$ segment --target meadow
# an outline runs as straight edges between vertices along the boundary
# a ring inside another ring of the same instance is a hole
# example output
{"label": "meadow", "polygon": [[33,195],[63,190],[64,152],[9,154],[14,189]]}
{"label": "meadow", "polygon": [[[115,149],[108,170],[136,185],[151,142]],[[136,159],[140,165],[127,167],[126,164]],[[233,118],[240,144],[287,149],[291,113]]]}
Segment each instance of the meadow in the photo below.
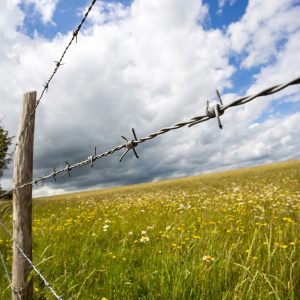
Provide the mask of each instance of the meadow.
{"label": "meadow", "polygon": [[[290,161],[282,163],[201,176],[117,188],[36,199],[33,202],[33,261],[58,293],[65,299],[109,300],[116,299],[256,299],[300,299],[300,161]],[[0,228],[0,250],[10,268],[11,262],[11,242]],[[54,298],[33,273],[35,299],[52,299]],[[0,299],[10,299],[10,289],[2,267],[0,267]],[[7,211],[0,216],[11,229],[11,214]]]}

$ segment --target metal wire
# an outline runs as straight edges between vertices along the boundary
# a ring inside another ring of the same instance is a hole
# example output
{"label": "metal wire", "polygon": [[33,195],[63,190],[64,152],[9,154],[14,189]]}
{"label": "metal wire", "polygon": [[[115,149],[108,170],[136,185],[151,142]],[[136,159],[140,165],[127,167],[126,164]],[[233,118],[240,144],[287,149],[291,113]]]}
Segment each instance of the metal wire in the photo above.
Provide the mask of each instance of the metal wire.
{"label": "metal wire", "polygon": [[12,189],[8,191],[4,193],[3,192],[0,196],[0,199],[3,198],[9,194],[14,190]]}
{"label": "metal wire", "polygon": [[[0,251],[0,257],[3,267],[5,271],[6,276],[8,280],[11,290],[12,288],[12,283],[10,275],[4,260],[2,253]],[[18,299],[22,300],[21,299],[21,296],[19,292],[17,290],[16,293],[18,297]]]}
{"label": "metal wire", "polygon": [[10,287],[12,283],[11,280],[9,273],[9,272],[6,265],[3,257],[1,251],[0,253],[0,257],[5,273],[7,278],[10,285]]}
{"label": "metal wire", "polygon": [[[56,176],[61,173],[65,173],[64,177],[67,173],[70,176],[71,171],[76,168],[91,164],[92,167],[95,161],[104,157],[112,154],[125,148],[127,149],[120,159],[120,162],[128,152],[128,151],[132,149],[137,159],[139,158],[135,150],[138,145],[139,144],[152,139],[167,132],[181,128],[188,125],[190,127],[213,118],[217,117],[220,129],[222,129],[220,118],[228,108],[244,104],[255,99],[255,98],[270,95],[280,91],[285,88],[292,85],[300,84],[300,77],[299,77],[289,82],[281,85],[276,85],[251,96],[246,96],[233,101],[229,104],[224,106],[219,92],[217,90],[217,95],[220,103],[213,106],[210,106],[207,102],[206,114],[194,117],[184,122],[177,123],[169,127],[165,127],[155,132],[149,134],[148,136],[138,139],[133,128],[132,130],[134,138],[135,139],[129,140],[123,136],[122,137],[127,143],[118,146],[108,151],[98,154],[96,152],[96,147],[94,154],[84,160],[71,165],[67,161],[65,167],[58,170],[53,169],[52,173],[15,187],[11,190],[1,195],[0,199],[11,192],[11,191],[23,188],[29,185],[37,184],[40,182],[44,183],[45,180],[52,178],[56,181]],[[11,239],[19,251],[38,275],[46,286],[58,300],[62,298],[57,295],[50,284],[49,284],[41,273],[27,256],[22,249],[14,239],[12,235],[3,223],[0,220],[0,225],[11,238]],[[78,29],[79,31],[83,22],[82,22]],[[7,276],[8,272],[5,266]],[[96,2],[93,0],[92,5]],[[1,259],[3,263],[3,259],[1,255]],[[8,277],[10,281],[9,275]]]}
{"label": "metal wire", "polygon": [[299,84],[300,82],[300,77],[297,78],[287,83],[270,87],[256,94],[251,96],[247,96],[240,98],[225,106],[223,108],[224,111],[228,109],[230,107],[241,105],[253,100],[254,99],[258,97],[264,96],[271,95],[278,92],[287,87],[292,85]]}
{"label": "metal wire", "polygon": [[42,92],[41,93],[36,102],[36,103],[35,107],[21,131],[18,137],[17,141],[13,150],[11,154],[10,153],[10,158],[12,158],[16,150],[16,148],[20,140],[33,117],[35,113],[37,108],[41,101],[44,95],[48,90],[51,82],[58,70],[63,64],[62,62],[68,50],[74,41],[74,39],[77,43],[77,38],[80,31],[84,23],[90,12],[97,0],[93,0],[88,8],[81,21],[74,31],[70,40],[63,52],[59,60],[58,61],[54,61],[56,64],[54,69],[48,80],[44,83]]}
{"label": "metal wire", "polygon": [[59,296],[57,294],[54,290],[50,284],[36,267],[30,259],[25,253],[24,251],[19,245],[13,237],[12,233],[8,230],[6,226],[0,221],[0,225],[3,229],[10,237],[12,241],[22,255],[37,274],[40,278],[46,287],[50,290],[54,297],[58,300],[62,300],[63,299]]}
{"label": "metal wire", "polygon": [[13,190],[21,189],[29,185],[37,185],[41,181],[43,185],[46,180],[52,178],[56,181],[56,176],[62,173],[66,173],[62,176],[69,175],[70,177],[70,173],[73,169],[82,167],[90,164],[93,166],[93,162],[104,157],[112,154],[125,148],[127,148],[126,152],[121,156],[120,162],[131,148],[138,159],[135,149],[138,145],[138,144],[143,143],[167,132],[181,128],[186,126],[190,127],[213,118],[217,117],[220,129],[222,129],[222,125],[220,119],[220,117],[228,108],[244,104],[256,98],[273,94],[291,85],[300,84],[300,77],[299,77],[289,82],[281,85],[276,85],[251,96],[246,96],[233,101],[229,104],[224,106],[220,95],[217,90],[217,94],[220,103],[213,106],[211,106],[207,102],[206,114],[194,117],[184,122],[177,123],[169,127],[165,127],[155,132],[151,133],[147,136],[139,139],[137,139],[134,129],[133,130],[134,140],[128,140],[122,136],[127,142],[101,154],[96,154],[96,147],[95,149],[95,153],[86,159],[71,165],[66,161],[66,167],[56,170],[55,167],[51,173],[15,187],[11,190],[0,196],[0,198],[3,197]]}

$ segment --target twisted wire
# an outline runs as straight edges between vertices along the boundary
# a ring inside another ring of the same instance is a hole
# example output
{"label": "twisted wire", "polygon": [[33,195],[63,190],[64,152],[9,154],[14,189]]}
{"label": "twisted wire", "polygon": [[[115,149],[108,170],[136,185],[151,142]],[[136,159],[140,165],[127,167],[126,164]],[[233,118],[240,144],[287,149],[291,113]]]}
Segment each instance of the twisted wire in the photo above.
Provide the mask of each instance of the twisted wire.
{"label": "twisted wire", "polygon": [[[300,84],[300,77],[299,77],[289,82],[281,85],[276,85],[251,96],[246,96],[233,101],[229,104],[224,106],[222,101],[220,99],[221,105],[217,104],[213,110],[208,105],[206,112],[206,114],[194,117],[186,121],[177,123],[169,127],[165,127],[142,138],[129,141],[125,138],[127,141],[127,143],[118,146],[110,150],[97,155],[96,153],[86,159],[71,165],[67,163],[66,167],[57,170],[54,168],[53,172],[47,175],[38,178],[26,183],[16,186],[11,190],[4,194],[0,195],[0,198],[3,197],[13,190],[21,189],[29,185],[36,185],[40,182],[44,183],[45,180],[52,178],[56,181],[56,176],[62,173],[69,174],[73,169],[82,167],[86,165],[93,164],[93,162],[104,157],[112,154],[125,148],[130,149],[134,149],[137,145],[145,142],[155,138],[160,135],[164,134],[170,131],[178,129],[184,127],[188,125],[190,127],[195,125],[206,121],[212,118],[217,117],[219,122],[219,127],[222,128],[219,117],[229,108],[235,106],[241,105],[253,100],[256,98],[273,94],[291,85]],[[120,158],[122,159],[124,155]],[[219,93],[217,92],[219,97]]]}
{"label": "twisted wire", "polygon": [[37,108],[41,101],[44,95],[48,90],[50,83],[57,72],[58,70],[63,64],[62,62],[68,50],[74,41],[74,39],[77,43],[77,37],[84,23],[93,7],[97,0],[93,0],[88,8],[81,21],[74,31],[70,40],[63,52],[59,60],[55,61],[56,65],[52,73],[49,78],[44,85],[41,93],[36,102],[35,108],[34,109],[31,113],[27,121],[21,131],[18,137],[17,141],[13,150],[11,154],[10,153],[10,158],[12,158],[16,150],[16,148],[20,140],[33,117],[35,113]]}
{"label": "twisted wire", "polygon": [[10,277],[9,272],[5,263],[2,253],[0,251],[0,257],[5,273],[6,276],[11,287],[12,282]]}
{"label": "twisted wire", "polygon": [[[0,257],[5,273],[6,276],[8,280],[10,288],[12,289],[12,282],[11,278],[9,274],[9,272],[5,263],[2,253],[0,251]],[[20,291],[16,291],[16,292],[18,299],[22,300],[21,299],[21,296],[19,292]]]}
{"label": "twisted wire", "polygon": [[63,299],[59,296],[57,294],[54,290],[51,285],[45,278],[41,273],[36,267],[30,259],[25,253],[24,251],[16,241],[13,237],[12,233],[8,230],[6,226],[0,221],[0,225],[3,229],[10,237],[13,243],[17,248],[18,250],[37,274],[40,278],[46,287],[50,290],[54,297],[58,300],[62,300]]}
{"label": "twisted wire", "polygon": [[241,105],[253,100],[254,99],[258,97],[264,96],[271,95],[280,91],[284,89],[289,86],[293,85],[298,84],[300,83],[300,77],[297,78],[292,80],[287,83],[270,87],[254,95],[250,96],[246,96],[238,99],[234,101],[229,104],[224,106],[223,109],[224,111],[228,109],[230,107]]}

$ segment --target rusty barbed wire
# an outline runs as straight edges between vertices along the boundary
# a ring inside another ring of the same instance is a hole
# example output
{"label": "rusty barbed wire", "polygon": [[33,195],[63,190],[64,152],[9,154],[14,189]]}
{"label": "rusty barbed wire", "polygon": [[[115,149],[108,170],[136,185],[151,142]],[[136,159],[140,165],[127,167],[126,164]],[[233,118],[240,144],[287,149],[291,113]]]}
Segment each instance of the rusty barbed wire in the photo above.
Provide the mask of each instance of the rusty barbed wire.
{"label": "rusty barbed wire", "polygon": [[45,93],[48,91],[50,83],[60,67],[65,64],[62,62],[68,50],[74,41],[75,40],[77,44],[77,38],[80,31],[84,23],[93,7],[97,0],[93,0],[89,6],[84,16],[79,24],[73,32],[72,36],[69,42],[63,52],[59,60],[58,61],[54,61],[55,65],[55,67],[53,71],[48,80],[44,83],[42,92],[41,93],[36,102],[36,103],[35,107],[21,131],[17,139],[17,141],[12,152],[10,154],[10,160],[13,157],[16,150],[17,145],[24,133],[35,113],[37,108],[39,105]]}
{"label": "rusty barbed wire", "polygon": [[[2,222],[0,219],[0,225],[5,232],[9,235],[11,240],[16,247],[20,253],[26,260],[33,269],[37,274],[40,278],[46,287],[50,290],[54,297],[58,300],[64,300],[59,296],[58,296],[51,285],[45,278],[41,273],[36,267],[30,259],[25,253],[24,251],[19,245],[13,237],[13,235],[8,229]],[[20,297],[19,292],[20,291],[12,290],[19,295],[17,296]]]}
{"label": "rusty barbed wire", "polygon": [[220,117],[228,109],[235,106],[242,105],[256,98],[273,94],[291,85],[300,84],[300,77],[297,78],[282,85],[276,85],[266,89],[254,95],[242,97],[235,100],[229,104],[224,105],[219,92],[217,90],[217,97],[220,103],[211,106],[208,100],[206,111],[204,115],[197,116],[183,122],[177,123],[169,127],[165,127],[155,132],[151,133],[147,136],[139,139],[137,139],[134,129],[132,129],[134,139],[128,140],[123,136],[121,137],[128,142],[100,154],[96,154],[96,147],[94,154],[90,156],[86,159],[71,165],[67,161],[65,167],[57,170],[54,167],[52,173],[38,178],[31,181],[15,187],[11,190],[0,196],[0,198],[3,197],[14,190],[21,189],[29,185],[36,185],[40,182],[44,183],[48,179],[53,178],[56,182],[56,176],[64,172],[63,176],[67,175],[71,176],[70,174],[73,169],[82,167],[91,164],[92,167],[95,161],[109,155],[126,148],[125,153],[120,157],[120,162],[128,152],[132,149],[137,159],[138,157],[135,148],[140,144],[150,140],[168,132],[174,130],[181,128],[185,126],[191,127],[195,125],[216,117],[218,121],[219,128],[222,129]]}

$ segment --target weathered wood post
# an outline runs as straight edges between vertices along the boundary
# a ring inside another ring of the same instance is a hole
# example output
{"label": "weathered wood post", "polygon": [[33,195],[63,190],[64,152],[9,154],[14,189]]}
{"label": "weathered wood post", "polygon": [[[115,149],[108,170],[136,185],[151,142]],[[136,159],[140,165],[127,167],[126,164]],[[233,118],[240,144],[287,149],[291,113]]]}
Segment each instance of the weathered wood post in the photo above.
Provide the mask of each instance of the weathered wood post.
{"label": "weathered wood post", "polygon": [[[23,99],[23,107],[20,120],[18,136],[22,132],[29,120],[31,115],[31,119],[27,127],[18,141],[18,145],[16,149],[14,163],[13,179],[14,187],[23,184],[32,180],[33,166],[34,123],[35,119],[36,91],[25,93]],[[32,185],[13,191],[13,238],[23,250],[30,260],[32,259]],[[33,296],[33,282],[28,278],[31,271],[31,267],[14,244],[13,247],[12,278],[12,300],[31,300]]]}

